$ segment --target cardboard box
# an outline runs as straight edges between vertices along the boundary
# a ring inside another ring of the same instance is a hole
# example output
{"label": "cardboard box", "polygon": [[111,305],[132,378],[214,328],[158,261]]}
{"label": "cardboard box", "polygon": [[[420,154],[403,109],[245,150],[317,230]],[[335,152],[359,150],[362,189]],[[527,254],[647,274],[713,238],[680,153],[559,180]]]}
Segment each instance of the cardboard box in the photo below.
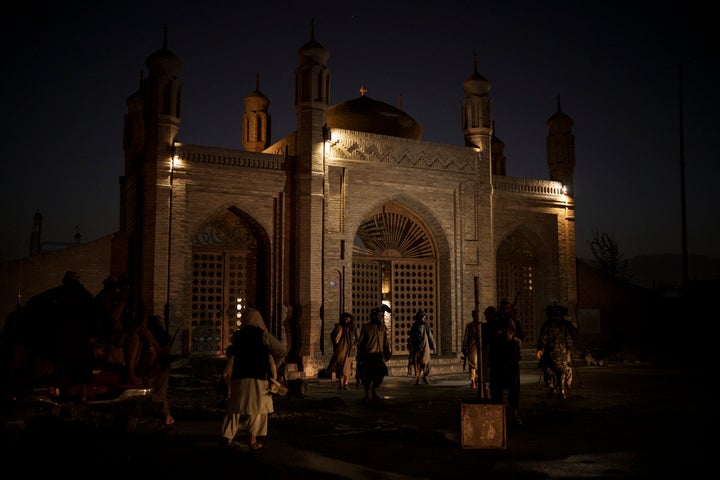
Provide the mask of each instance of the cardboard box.
{"label": "cardboard box", "polygon": [[506,427],[506,414],[504,405],[477,403],[461,403],[461,444],[463,449],[502,449],[507,448]]}

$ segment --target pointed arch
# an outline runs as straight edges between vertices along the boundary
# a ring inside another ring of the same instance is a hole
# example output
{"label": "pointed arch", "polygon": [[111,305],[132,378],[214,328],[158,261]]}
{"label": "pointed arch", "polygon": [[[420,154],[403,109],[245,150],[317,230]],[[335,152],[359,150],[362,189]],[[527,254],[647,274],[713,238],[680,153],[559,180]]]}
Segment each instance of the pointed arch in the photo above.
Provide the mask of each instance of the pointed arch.
{"label": "pointed arch", "polygon": [[[233,206],[225,211],[209,218],[198,227],[191,239],[192,252],[191,287],[190,349],[193,354],[223,355],[233,333],[238,328],[240,315],[250,305],[267,313],[267,265],[268,237],[264,230],[250,215]],[[275,333],[276,326],[268,324],[268,328]]]}
{"label": "pointed arch", "polygon": [[378,306],[380,301],[390,307],[391,313],[386,314],[386,323],[389,329],[392,348],[395,353],[407,353],[407,340],[413,316],[419,308],[428,313],[428,321],[440,346],[438,292],[438,253],[433,237],[424,222],[409,209],[396,202],[390,201],[370,212],[364,217],[357,229],[353,249],[353,273],[352,277],[353,307],[359,318],[366,319],[370,310]]}

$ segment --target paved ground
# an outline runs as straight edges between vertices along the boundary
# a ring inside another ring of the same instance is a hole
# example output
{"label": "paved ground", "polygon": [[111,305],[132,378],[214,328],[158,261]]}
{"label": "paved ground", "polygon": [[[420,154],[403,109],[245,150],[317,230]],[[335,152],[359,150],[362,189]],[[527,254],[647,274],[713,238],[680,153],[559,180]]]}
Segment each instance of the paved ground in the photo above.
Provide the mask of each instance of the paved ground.
{"label": "paved ground", "polygon": [[252,468],[259,478],[288,479],[294,478],[403,479],[442,478],[458,475],[471,475],[486,479],[603,478],[652,478],[680,473],[684,477],[703,472],[710,461],[710,434],[718,425],[718,416],[710,407],[709,385],[703,371],[638,364],[621,366],[581,367],[569,399],[547,398],[536,373],[523,373],[521,401],[525,427],[507,429],[507,448],[470,449],[461,447],[460,406],[477,401],[464,374],[431,377],[432,384],[416,386],[409,377],[388,377],[382,388],[382,404],[370,407],[361,403],[362,390],[337,391],[335,382],[312,379],[306,398],[276,398],[276,407],[263,448],[252,452],[245,448],[226,450],[219,448],[218,431],[222,416],[218,395],[211,389],[173,390],[172,403],[177,423],[172,430],[161,430],[151,421],[144,422],[133,435],[79,428],[43,429],[19,439],[5,451],[17,460],[37,453],[44,461],[27,464],[41,472],[52,466],[54,471],[70,468],[83,458],[96,479],[99,465],[111,466],[115,474],[138,471],[171,475],[199,472],[227,474]]}

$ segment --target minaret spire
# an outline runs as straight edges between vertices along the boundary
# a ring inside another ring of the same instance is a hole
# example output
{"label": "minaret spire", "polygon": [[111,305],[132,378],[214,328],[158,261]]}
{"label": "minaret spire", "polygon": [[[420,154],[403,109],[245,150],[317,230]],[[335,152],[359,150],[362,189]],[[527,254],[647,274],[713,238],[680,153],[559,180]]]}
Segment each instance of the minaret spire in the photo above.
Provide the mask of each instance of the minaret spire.
{"label": "minaret spire", "polygon": [[478,148],[489,153],[492,130],[492,103],[489,94],[491,86],[488,80],[478,73],[478,54],[473,52],[473,73],[463,82],[462,121],[462,129],[464,134],[466,146],[470,146]]}
{"label": "minaret spire", "polygon": [[270,144],[271,134],[271,117],[269,111],[270,100],[260,92],[259,76],[259,72],[256,72],[256,84],[255,91],[247,95],[244,100],[245,108],[242,121],[242,142],[243,146],[246,151],[260,152],[267,148]]}
{"label": "minaret spire", "polygon": [[567,189],[569,195],[574,196],[573,179],[575,163],[575,142],[574,135],[572,131],[573,125],[572,119],[567,115],[561,111],[560,95],[558,93],[557,98],[557,112],[551,116],[546,123],[548,133],[546,138],[547,158],[547,162],[550,180],[561,182]]}

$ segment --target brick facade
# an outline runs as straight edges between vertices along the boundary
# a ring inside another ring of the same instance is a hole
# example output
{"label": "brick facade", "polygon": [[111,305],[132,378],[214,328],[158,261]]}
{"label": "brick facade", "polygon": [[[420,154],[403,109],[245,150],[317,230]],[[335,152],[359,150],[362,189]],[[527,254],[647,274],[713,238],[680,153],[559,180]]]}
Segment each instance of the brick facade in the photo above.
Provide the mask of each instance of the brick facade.
{"label": "brick facade", "polygon": [[[179,109],[165,108],[152,98],[165,92],[180,96],[179,60],[164,48],[147,59],[150,72],[141,90],[128,101],[121,231],[110,238],[29,259],[33,262],[53,262],[53,269],[77,269],[78,262],[91,271],[80,273],[94,294],[107,274],[129,273],[144,315],[163,314],[167,303],[170,332],[182,331],[175,350],[192,353],[201,341],[215,342],[207,353],[222,355],[235,314],[228,293],[239,282],[231,267],[244,274],[242,288],[261,309],[269,328],[297,353],[298,370],[313,376],[325,366],[330,356],[328,334],[342,311],[352,311],[361,322],[368,305],[356,298],[358,232],[373,218],[397,219],[410,230],[381,230],[377,238],[395,246],[376,251],[368,258],[379,265],[398,265],[418,259],[431,265],[435,278],[425,294],[433,306],[433,323],[441,357],[459,357],[463,329],[477,303],[481,309],[517,292],[524,322],[533,327],[541,324],[545,305],[555,297],[574,311],[577,296],[575,256],[574,201],[557,181],[508,177],[492,171],[489,86],[473,77],[466,82],[464,108],[482,108],[466,115],[465,147],[328,126],[328,92],[322,90],[305,97],[309,84],[296,85],[297,130],[259,152],[180,143],[177,139],[182,130]],[[322,46],[302,47],[295,83],[314,78],[329,78]],[[58,284],[61,276],[55,271],[52,279],[33,279],[36,291]],[[427,251],[418,256],[402,240],[424,241]],[[203,264],[195,255],[204,251],[224,264]],[[413,279],[405,279],[408,306],[414,303]],[[224,276],[222,281],[207,288],[204,274]],[[200,332],[197,318],[209,317],[207,334]],[[246,128],[263,128],[264,122],[246,122]],[[500,252],[516,252],[517,264],[509,256],[498,256]],[[478,127],[473,127],[473,115],[484,115]],[[252,132],[251,138],[265,138],[265,132]],[[389,278],[396,290],[400,277]],[[391,234],[403,236],[396,246]]]}

